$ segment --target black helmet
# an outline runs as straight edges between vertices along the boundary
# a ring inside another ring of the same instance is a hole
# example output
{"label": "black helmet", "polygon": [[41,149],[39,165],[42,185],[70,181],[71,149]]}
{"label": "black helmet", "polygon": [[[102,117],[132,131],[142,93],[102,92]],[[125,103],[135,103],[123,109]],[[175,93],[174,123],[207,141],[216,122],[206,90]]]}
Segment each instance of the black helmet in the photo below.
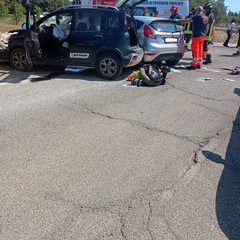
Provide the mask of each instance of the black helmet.
{"label": "black helmet", "polygon": [[212,8],[212,4],[210,3],[206,3],[203,8],[204,9],[209,10],[207,9],[211,10]]}
{"label": "black helmet", "polygon": [[195,14],[196,10],[197,9],[193,7],[190,12],[194,14]]}

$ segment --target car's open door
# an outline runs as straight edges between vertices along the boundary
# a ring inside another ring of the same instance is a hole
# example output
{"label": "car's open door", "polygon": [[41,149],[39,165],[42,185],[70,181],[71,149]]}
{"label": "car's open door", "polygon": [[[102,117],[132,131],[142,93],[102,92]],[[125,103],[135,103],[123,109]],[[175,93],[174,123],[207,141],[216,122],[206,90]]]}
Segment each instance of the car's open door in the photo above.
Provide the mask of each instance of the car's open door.
{"label": "car's open door", "polygon": [[132,15],[133,15],[133,11],[136,6],[148,0],[120,0],[118,1],[117,2],[116,7],[120,9],[122,11],[124,11],[130,13]]}
{"label": "car's open door", "polygon": [[30,54],[36,58],[40,58],[42,53],[39,41],[38,34],[36,30],[36,22],[35,15],[32,11],[33,22],[32,26],[30,22],[31,16],[31,5],[29,1],[30,0],[26,0],[26,11],[27,9],[26,18],[26,22],[27,23],[23,24],[23,28],[26,29],[24,39],[24,45],[26,53],[27,58],[31,59],[30,56]]}

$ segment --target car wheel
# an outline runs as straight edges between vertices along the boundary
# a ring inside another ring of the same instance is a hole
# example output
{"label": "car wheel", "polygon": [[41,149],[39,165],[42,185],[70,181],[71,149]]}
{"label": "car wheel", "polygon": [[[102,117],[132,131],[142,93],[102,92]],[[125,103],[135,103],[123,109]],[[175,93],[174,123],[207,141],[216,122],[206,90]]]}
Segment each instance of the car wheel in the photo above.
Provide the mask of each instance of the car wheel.
{"label": "car wheel", "polygon": [[172,66],[176,65],[180,60],[181,59],[174,59],[172,60],[165,60],[166,64]]}
{"label": "car wheel", "polygon": [[10,57],[10,62],[13,68],[17,70],[24,71],[30,71],[32,69],[33,65],[34,64],[30,63],[26,56],[26,52],[21,48],[17,48],[12,51]]}
{"label": "car wheel", "polygon": [[116,78],[121,74],[122,70],[122,66],[121,62],[117,56],[109,53],[110,54],[105,54],[99,57],[99,58],[97,61],[96,67],[97,69],[98,74],[103,78],[108,80],[112,80]]}

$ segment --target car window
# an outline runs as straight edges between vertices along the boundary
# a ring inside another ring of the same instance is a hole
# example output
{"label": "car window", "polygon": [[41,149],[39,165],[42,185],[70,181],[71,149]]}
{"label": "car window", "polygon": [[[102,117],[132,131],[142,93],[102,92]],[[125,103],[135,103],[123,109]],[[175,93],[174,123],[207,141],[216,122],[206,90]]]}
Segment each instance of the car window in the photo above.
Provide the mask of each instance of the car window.
{"label": "car window", "polygon": [[60,13],[62,14],[57,14],[52,16],[48,18],[43,22],[39,25],[40,30],[43,26],[47,26],[48,27],[52,25],[53,24],[59,26],[60,28],[62,27],[71,29],[70,28],[72,18],[72,14],[70,13]]}
{"label": "car window", "polygon": [[77,15],[75,27],[75,31],[77,32],[82,31],[92,32],[101,31],[102,21],[102,15],[101,13],[93,12],[78,12]]}
{"label": "car window", "polygon": [[150,26],[157,31],[162,32],[173,32],[180,31],[180,30],[175,23],[169,22],[159,21],[155,21],[151,23]]}
{"label": "car window", "polygon": [[141,28],[142,27],[144,23],[142,21],[136,20],[137,30]]}

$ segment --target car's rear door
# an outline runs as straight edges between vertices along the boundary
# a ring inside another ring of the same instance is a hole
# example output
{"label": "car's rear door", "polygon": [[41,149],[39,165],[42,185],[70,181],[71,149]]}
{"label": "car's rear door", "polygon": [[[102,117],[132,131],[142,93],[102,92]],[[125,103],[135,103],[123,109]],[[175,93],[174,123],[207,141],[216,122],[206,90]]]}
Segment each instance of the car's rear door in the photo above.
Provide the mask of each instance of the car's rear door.
{"label": "car's rear door", "polygon": [[92,66],[95,58],[95,54],[105,41],[106,17],[104,12],[93,10],[95,9],[80,9],[75,11],[74,18],[74,25],[70,34],[69,38],[69,42],[70,62],[75,65],[84,65],[88,66]]}

